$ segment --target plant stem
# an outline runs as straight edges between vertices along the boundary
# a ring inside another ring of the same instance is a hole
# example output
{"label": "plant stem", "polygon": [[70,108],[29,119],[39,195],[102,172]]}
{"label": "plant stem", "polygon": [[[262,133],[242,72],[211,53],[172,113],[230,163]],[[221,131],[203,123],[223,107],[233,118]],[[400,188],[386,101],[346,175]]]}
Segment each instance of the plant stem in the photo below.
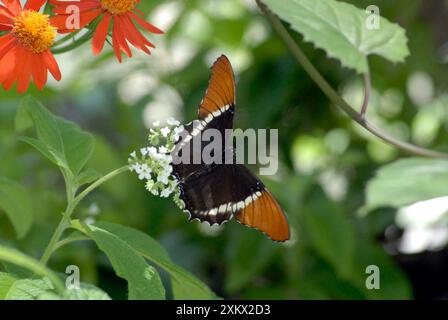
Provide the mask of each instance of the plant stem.
{"label": "plant stem", "polygon": [[365,89],[363,105],[362,105],[360,113],[360,117],[363,119],[365,119],[366,114],[369,103],[371,88],[371,84],[370,71],[369,71],[365,74],[364,75],[364,85]]}
{"label": "plant stem", "polygon": [[[64,231],[71,226],[71,217],[75,209],[80,202],[82,200],[91,192],[104,183],[116,176],[130,169],[127,165],[126,165],[109,173],[96,181],[88,187],[77,196],[76,197],[68,196],[68,204],[66,209],[61,220],[43,254],[40,260],[43,265],[46,265],[54,251],[58,247],[58,243]],[[70,183],[68,183],[66,188],[71,188]],[[71,195],[71,192],[67,193]]]}
{"label": "plant stem", "polygon": [[79,47],[91,39],[95,31],[91,30],[86,33],[79,38],[75,40],[71,43],[65,46],[57,48],[55,48],[51,50],[53,54],[60,54],[65,53]]}
{"label": "plant stem", "polygon": [[10,248],[4,247],[0,245],[0,260],[9,262],[27,269],[31,271],[35,274],[43,277],[47,277],[53,284],[58,292],[62,293],[65,289],[61,281],[54,273],[49,270],[43,265],[34,259],[26,255],[19,251]]}
{"label": "plant stem", "polygon": [[88,31],[77,39],[75,39],[76,34],[77,34],[82,30],[79,30],[75,32],[71,36],[67,36],[63,38],[62,38],[58,44],[62,44],[64,43],[71,38],[73,38],[73,42],[65,46],[54,48],[51,50],[53,54],[61,54],[72,50],[79,47],[88,41],[92,38],[98,25],[100,21],[100,17],[97,17],[96,19],[87,26]]}
{"label": "plant stem", "polygon": [[371,133],[385,142],[408,153],[424,157],[448,159],[448,154],[419,147],[414,145],[397,139],[384,132],[371,123],[366,120],[361,113],[359,113],[350,106],[336,91],[325,79],[314,66],[299,47],[278,18],[270,12],[270,11],[260,0],[256,0],[257,4],[270,23],[273,28],[280,36],[296,59],[308,74],[324,93],[335,105],[340,107],[348,116]]}
{"label": "plant stem", "polygon": [[79,203],[82,200],[90,193],[98,187],[109,180],[118,175],[127,171],[129,171],[129,167],[130,166],[126,165],[111,172],[99,179],[88,187],[77,196],[75,198],[73,202],[73,206],[76,207]]}
{"label": "plant stem", "polygon": [[63,214],[63,216],[61,220],[44,252],[40,260],[40,264],[46,265],[52,254],[57,244],[63,233],[70,224],[70,218],[71,214],[68,210],[68,207],[67,209]]}
{"label": "plant stem", "polygon": [[[84,241],[91,240],[91,239],[83,235],[78,235],[80,236],[71,236],[61,240],[57,242],[55,246],[53,252],[55,252],[61,248],[61,247],[65,246],[74,242]],[[73,228],[73,227],[72,223],[70,227]]]}

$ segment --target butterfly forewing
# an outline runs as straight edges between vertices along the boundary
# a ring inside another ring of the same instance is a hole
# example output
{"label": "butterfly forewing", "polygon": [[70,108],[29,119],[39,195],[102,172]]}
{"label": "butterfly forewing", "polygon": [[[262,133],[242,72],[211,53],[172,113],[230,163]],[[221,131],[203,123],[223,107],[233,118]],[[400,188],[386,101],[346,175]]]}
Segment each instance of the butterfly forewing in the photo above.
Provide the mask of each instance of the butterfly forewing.
{"label": "butterfly forewing", "polygon": [[[211,69],[212,73],[209,82],[208,88],[199,108],[199,120],[203,120],[210,119],[210,117],[216,117],[220,115],[224,112],[230,109],[233,109],[236,103],[235,86],[234,74],[230,62],[223,54],[214,64]],[[230,123],[230,128],[232,127],[232,123]]]}

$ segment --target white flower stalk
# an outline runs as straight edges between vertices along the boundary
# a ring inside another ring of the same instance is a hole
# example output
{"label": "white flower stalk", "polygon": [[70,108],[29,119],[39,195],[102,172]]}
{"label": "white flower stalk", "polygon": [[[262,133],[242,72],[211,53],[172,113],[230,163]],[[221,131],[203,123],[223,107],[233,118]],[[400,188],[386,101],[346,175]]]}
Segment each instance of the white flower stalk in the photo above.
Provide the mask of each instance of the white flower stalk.
{"label": "white flower stalk", "polygon": [[178,187],[178,182],[176,178],[173,174],[172,159],[171,153],[174,149],[175,145],[179,138],[181,133],[184,129],[177,120],[171,118],[167,120],[167,126],[161,126],[159,121],[153,123],[153,128],[150,129],[150,133],[148,138],[149,146],[141,148],[139,152],[133,151],[128,159],[130,171],[136,173],[139,179],[145,181],[145,186],[148,191],[154,195],[167,198],[173,194],[173,201],[182,209],[186,206],[180,198],[180,190]]}

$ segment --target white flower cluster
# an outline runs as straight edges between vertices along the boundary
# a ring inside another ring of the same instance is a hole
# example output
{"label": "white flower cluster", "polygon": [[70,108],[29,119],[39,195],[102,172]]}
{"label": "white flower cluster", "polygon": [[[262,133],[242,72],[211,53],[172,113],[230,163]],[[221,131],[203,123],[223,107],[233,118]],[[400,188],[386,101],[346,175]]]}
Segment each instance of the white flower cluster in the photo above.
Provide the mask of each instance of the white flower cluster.
{"label": "white flower cluster", "polygon": [[181,133],[184,129],[177,120],[171,118],[167,120],[167,126],[161,127],[159,121],[153,123],[153,128],[150,129],[150,133],[148,138],[150,146],[141,148],[139,152],[132,152],[128,160],[131,172],[136,172],[140,180],[146,180],[146,189],[154,195],[166,198],[174,193],[173,198],[174,202],[182,209],[186,206],[180,198],[180,191],[178,187],[178,181],[173,174],[172,159],[171,153],[174,149],[175,145],[179,138]]}

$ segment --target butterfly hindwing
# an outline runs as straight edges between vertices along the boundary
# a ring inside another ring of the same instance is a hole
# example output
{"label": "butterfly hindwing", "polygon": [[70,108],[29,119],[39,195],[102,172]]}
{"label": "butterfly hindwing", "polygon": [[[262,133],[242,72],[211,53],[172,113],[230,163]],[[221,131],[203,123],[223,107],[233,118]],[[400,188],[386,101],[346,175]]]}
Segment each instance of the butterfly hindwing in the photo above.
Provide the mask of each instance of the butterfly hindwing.
{"label": "butterfly hindwing", "polygon": [[232,185],[233,174],[231,165],[217,165],[215,166],[207,166],[205,169],[198,171],[191,175],[180,184],[181,190],[181,199],[185,202],[186,208],[190,215],[190,220],[197,219],[202,222],[207,221],[211,225],[216,224],[220,224],[232,218],[233,214],[231,203],[233,202]]}
{"label": "butterfly hindwing", "polygon": [[284,242],[290,238],[290,234],[288,222],[284,213],[279,204],[268,190],[264,186],[261,191],[254,193],[250,198],[245,200],[245,204],[244,208],[236,212],[235,216],[238,221],[243,224],[261,231],[270,237],[274,241]]}
{"label": "butterfly hindwing", "polygon": [[195,173],[181,183],[181,198],[185,203],[191,219],[197,219],[202,222],[207,221],[210,225],[223,223],[235,216],[240,223],[260,230],[276,241],[284,241],[289,239],[289,229],[287,221],[282,209],[263,184],[248,169],[241,165],[217,165]]}

